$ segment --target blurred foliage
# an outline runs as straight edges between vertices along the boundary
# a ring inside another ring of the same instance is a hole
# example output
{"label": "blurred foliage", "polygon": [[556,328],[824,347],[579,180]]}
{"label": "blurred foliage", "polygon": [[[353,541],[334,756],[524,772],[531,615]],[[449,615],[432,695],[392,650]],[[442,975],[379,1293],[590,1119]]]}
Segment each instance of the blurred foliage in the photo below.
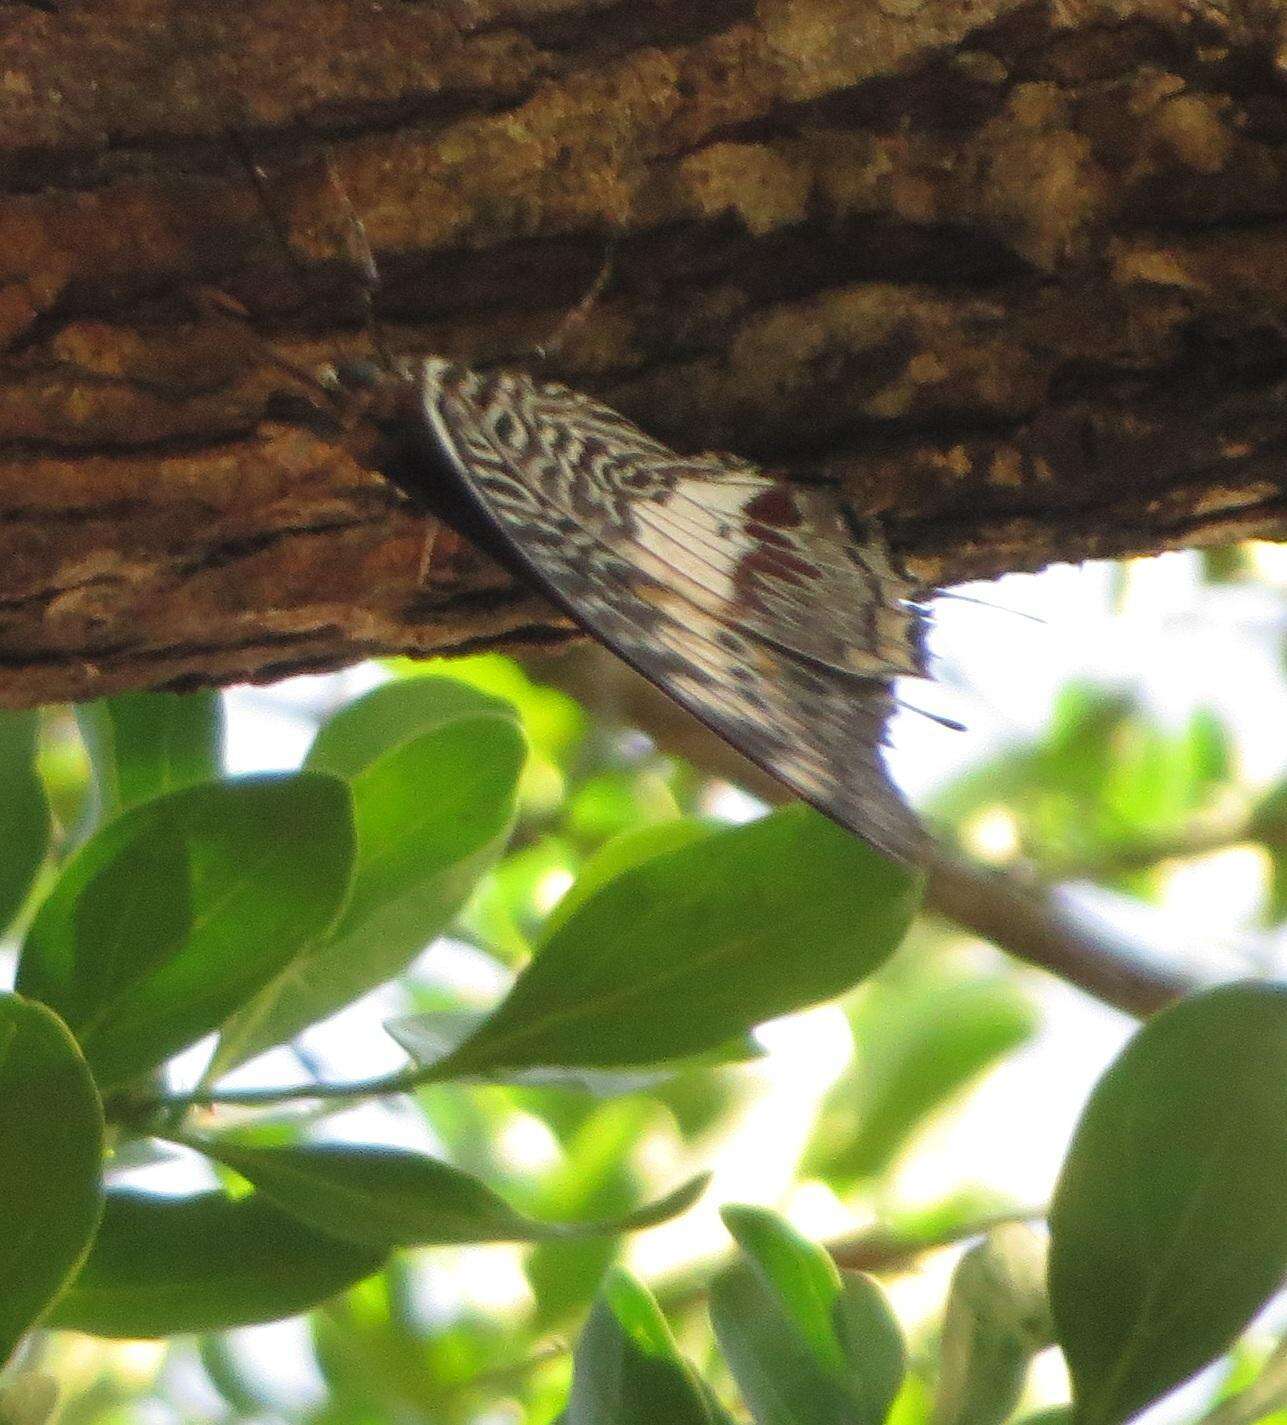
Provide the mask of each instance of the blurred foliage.
{"label": "blurred foliage", "polygon": [[[0,1422],[44,1425],[54,1376],[64,1425],[267,1420],[295,1425],[672,1425],[979,1425],[1069,1418],[1033,1411],[1030,1362],[1054,1339],[1069,1357],[1080,1425],[1115,1425],[1230,1347],[1287,1266],[1284,996],[1268,986],[1241,985],[1190,999],[1140,1031],[1091,1095],[1055,1196],[1048,1303],[1044,1235],[986,1181],[907,1193],[906,1168],[994,1070],[1032,1043],[1044,1020],[1030,975],[930,918],[910,923],[920,886],[811,813],[792,808],[741,828],[709,780],[504,657],[389,665],[390,682],[325,719],[301,775],[231,781],[221,775],[221,700],[132,695],[75,711],[0,715],[0,909],[21,952],[16,995],[0,998],[0,1161],[60,1181],[63,1203],[0,1187],[0,1223],[10,1238],[43,1212],[65,1230],[39,1229],[28,1297],[9,1289],[0,1334],[34,1330],[0,1379]],[[959,844],[1149,900],[1161,896],[1171,866],[1222,846],[1257,843],[1265,866],[1264,923],[1287,918],[1287,791],[1247,794],[1229,731],[1208,711],[1173,726],[1134,689],[1079,681],[1064,688],[1044,732],[974,765],[934,797],[933,817]],[[737,1206],[683,1238],[662,1270],[621,1230],[677,1213],[764,1091],[756,1025],[833,998],[811,1023],[835,1050],[835,1076],[790,1137],[758,1144],[771,1181],[795,1177],[790,1216],[836,1223],[835,1259],[780,1215]],[[38,1087],[4,1054],[6,1022],[47,1031],[56,1010],[78,1034],[89,1064],[58,1028]],[[230,1089],[264,1087],[265,1106],[164,1107],[156,1095],[235,1068]],[[900,1275],[960,1240],[973,1242],[927,1308],[904,1311]],[[93,1070],[106,1092],[111,1149],[102,1229],[70,1287],[100,1204],[83,1151],[98,1144]],[[351,1077],[355,1054],[374,1076],[374,1101],[273,1098],[274,1086]],[[1254,1339],[1238,1347],[1225,1395],[1257,1401],[1274,1363]],[[162,1061],[214,1030],[222,1034],[214,1072]],[[1234,552],[1204,560],[1212,583],[1245,578],[1245,560]],[[114,1336],[192,1335],[112,1346],[78,1331]],[[312,1306],[293,1328],[244,1326]],[[66,1131],[33,1137],[33,1115]]]}
{"label": "blurred foliage", "polygon": [[1026,855],[1062,874],[1084,873],[1146,897],[1152,893],[1159,855],[1136,871],[1128,853],[1180,839],[1197,817],[1219,809],[1233,778],[1231,749],[1225,730],[1212,713],[1198,711],[1178,731],[1162,726],[1137,694],[1075,682],[1061,690],[1047,732],[1030,746],[1017,748],[975,767],[939,797],[934,806],[939,817],[966,828],[992,808],[1003,807],[1013,820],[1016,843]]}

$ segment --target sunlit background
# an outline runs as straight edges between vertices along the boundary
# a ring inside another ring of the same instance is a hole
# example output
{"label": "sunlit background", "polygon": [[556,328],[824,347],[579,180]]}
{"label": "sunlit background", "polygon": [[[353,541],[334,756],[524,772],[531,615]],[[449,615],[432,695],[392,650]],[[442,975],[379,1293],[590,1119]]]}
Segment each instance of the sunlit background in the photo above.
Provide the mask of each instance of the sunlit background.
{"label": "sunlit background", "polygon": [[[1029,856],[1059,871],[1068,902],[1127,931],[1144,950],[1208,980],[1282,972],[1287,966],[1286,894],[1268,854],[1234,834],[1257,797],[1287,776],[1287,549],[1258,545],[1240,551],[1064,568],[962,589],[934,609],[935,682],[904,685],[889,761],[907,795],[979,859],[1001,865]],[[728,1201],[774,1205],[814,1239],[841,1239],[874,1224],[935,1215],[969,1224],[994,1211],[1042,1210],[1089,1088],[1134,1029],[1129,1018],[933,919],[922,920],[890,968],[848,999],[764,1026],[760,1060],[686,1076],[665,1094],[632,1095],[550,1115],[539,1098],[504,1088],[448,1086],[324,1116],[318,1134],[419,1147],[449,1156],[536,1214],[601,1210],[626,1188],[667,1188],[691,1170],[714,1169],[712,1187],[689,1214],[627,1241],[626,1259],[678,1312],[700,1294],[700,1268],[727,1247],[717,1208]],[[66,1424],[260,1419],[358,1425],[441,1420],[550,1421],[566,1382],[566,1346],[604,1256],[597,1246],[525,1267],[518,1248],[494,1247],[402,1253],[394,1270],[313,1317],[192,1341],[109,1344],[66,1333],[40,1345],[63,1387]],[[526,672],[499,656],[432,666],[517,700],[533,742],[519,841],[461,918],[458,933],[429,947],[407,976],[237,1072],[231,1083],[276,1084],[366,1078],[406,1062],[382,1022],[441,1002],[492,1004],[589,850],[617,828],[691,811],[741,821],[763,809],[748,793],[676,765],[636,732],[590,725],[550,660]],[[852,1151],[862,1094],[877,1094],[911,1044],[881,1043],[882,1023],[933,1025],[935,997],[969,983],[991,1049],[980,1051],[982,1073],[883,1149],[868,1120],[865,1145]],[[228,770],[242,772],[298,767],[320,719],[357,694],[407,670],[373,666],[226,693]],[[1077,723],[1104,729],[1097,826],[1091,829],[1030,759]],[[958,1249],[947,1248],[886,1279],[897,1315],[914,1342],[935,1330]],[[1212,850],[1120,874],[1098,856],[1115,832],[1166,837],[1199,824]],[[175,1156],[123,1166],[138,1185],[181,1192],[207,1181],[197,1160]],[[1157,1419],[1194,1420],[1228,1373],[1221,1365],[1155,1410]],[[1061,1362],[1052,1350],[1038,1358],[1031,1404],[1067,1398]],[[77,776],[75,740],[50,728],[46,770],[72,788]],[[700,1360],[706,1349],[699,1324],[686,1325],[684,1342]],[[1267,1342],[1287,1316],[1270,1309],[1255,1338]],[[197,1079],[209,1047],[185,1057],[181,1075]],[[563,1277],[570,1314],[561,1315],[551,1280]],[[961,721],[958,733],[913,708]],[[451,1382],[475,1405],[450,1406]]]}

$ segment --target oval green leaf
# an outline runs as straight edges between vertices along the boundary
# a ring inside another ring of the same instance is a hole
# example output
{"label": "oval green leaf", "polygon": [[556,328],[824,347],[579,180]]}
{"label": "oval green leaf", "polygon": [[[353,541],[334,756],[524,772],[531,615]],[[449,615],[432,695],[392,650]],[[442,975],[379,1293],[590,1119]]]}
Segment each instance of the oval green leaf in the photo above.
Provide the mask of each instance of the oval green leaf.
{"label": "oval green leaf", "polygon": [[499,1007],[441,1067],[444,1074],[486,1071],[503,1066],[651,1063],[705,1051],[768,1019],[834,996],[878,967],[899,943],[919,901],[919,877],[891,863],[810,809],[793,806],[750,825],[722,831],[693,844],[652,858],[608,882],[553,930]]}
{"label": "oval green leaf", "polygon": [[380,1249],[460,1243],[552,1241],[618,1234],[652,1226],[688,1209],[704,1189],[707,1177],[697,1177],[661,1199],[615,1219],[580,1223],[542,1223],[520,1214],[478,1179],[440,1160],[394,1148],[332,1144],[308,1144],[263,1148],[222,1140],[199,1139],[188,1144],[236,1171],[280,1208],[319,1231]]}
{"label": "oval green leaf", "polygon": [[732,1205],[721,1210],[722,1220],[748,1260],[760,1271],[784,1313],[820,1363],[840,1373],[845,1366],[834,1324],[833,1309],[842,1289],[841,1273],[826,1250],[804,1238],[781,1216],[764,1208]]}
{"label": "oval green leaf", "polygon": [[255,1194],[235,1200],[216,1190],[187,1197],[167,1197],[135,1191],[110,1190],[97,1239],[82,1269],[51,1313],[48,1324],[108,1337],[149,1338],[185,1332],[219,1330],[271,1321],[307,1310],[382,1268],[385,1253],[319,1234]]}
{"label": "oval green leaf", "polygon": [[934,1415],[936,1425],[1000,1425],[1010,1418],[1021,1397],[1033,1356],[1052,1342],[1045,1288],[1045,1242],[1030,1227],[1014,1222],[997,1228],[963,1255],[954,1273],[944,1320]]}
{"label": "oval green leaf", "polygon": [[38,720],[36,712],[0,710],[0,846],[4,847],[0,862],[0,932],[5,928],[22,907],[48,851],[51,823],[48,797],[35,765]]}
{"label": "oval green leaf", "polygon": [[725,1207],[723,1218],[742,1248],[743,1258],[718,1276],[711,1290],[711,1313],[717,1336],[757,1425],[881,1425],[901,1385],[906,1364],[902,1336],[879,1287],[859,1273],[841,1273],[825,1250],[803,1238],[779,1215],[757,1207]]}
{"label": "oval green leaf", "polygon": [[335,777],[308,773],[192,787],[139,805],[102,828],[70,861],[30,927],[19,963],[18,989],[58,1010],[76,1033],[101,1089],[121,1085],[213,1030],[275,975],[300,947],[324,931],[344,903],[353,859],[352,807],[347,787]]}
{"label": "oval green leaf", "polygon": [[1049,1285],[1057,1335],[1071,1370],[1077,1425],[1116,1425],[1178,1385],[1226,1349],[1283,1279],[1287,1264],[1287,986],[1236,984],[1195,996],[1160,1014],[1140,1031],[1096,1086],[1076,1131],[1052,1204]]}
{"label": "oval green leaf", "polygon": [[38,1321],[80,1265],[92,1242],[102,1207],[103,1114],[86,1062],[68,1030],[50,1009],[12,994],[0,994],[0,1219],[0,1369],[24,1333]]}
{"label": "oval green leaf", "polygon": [[104,821],[135,805],[183,788],[219,778],[222,762],[223,728],[222,700],[217,692],[205,690],[188,694],[133,692],[76,706],[76,720],[90,757],[98,817]]}
{"label": "oval green leaf", "polygon": [[[342,918],[327,936],[302,947],[276,980],[226,1026],[210,1073],[213,1078],[334,1012],[399,973],[445,929],[479,879],[501,854],[512,826],[518,782],[526,747],[513,715],[500,704],[450,680],[422,679],[384,686],[336,717],[321,733],[309,765],[345,772],[353,793],[357,846],[352,892]],[[361,763],[383,737],[393,738],[395,744]],[[428,729],[398,740],[411,723]]]}
{"label": "oval green leaf", "polygon": [[564,1419],[567,1425],[709,1425],[724,1425],[727,1417],[678,1351],[664,1319],[647,1289],[620,1269],[611,1269],[574,1350],[572,1387]]}
{"label": "oval green leaf", "polygon": [[387,753],[458,720],[492,716],[517,721],[512,705],[455,679],[427,676],[401,679],[385,683],[342,707],[319,729],[305,761],[308,769],[327,772],[350,781]]}
{"label": "oval green leaf", "polygon": [[787,1316],[780,1299],[757,1266],[744,1259],[717,1274],[710,1289],[710,1313],[715,1332],[727,1364],[756,1425],[856,1425],[856,1405],[838,1374],[823,1365]]}

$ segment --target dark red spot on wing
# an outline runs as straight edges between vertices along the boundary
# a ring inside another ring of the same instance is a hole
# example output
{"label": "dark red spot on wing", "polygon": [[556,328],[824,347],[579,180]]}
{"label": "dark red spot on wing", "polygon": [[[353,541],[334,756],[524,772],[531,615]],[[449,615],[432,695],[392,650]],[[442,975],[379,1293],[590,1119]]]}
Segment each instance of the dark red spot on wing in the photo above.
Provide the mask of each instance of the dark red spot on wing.
{"label": "dark red spot on wing", "polygon": [[785,486],[776,486],[752,498],[743,508],[743,514],[747,519],[760,521],[780,529],[796,529],[804,522],[791,491]]}
{"label": "dark red spot on wing", "polygon": [[734,576],[734,584],[743,596],[754,592],[759,578],[763,577],[791,583],[803,588],[821,579],[821,573],[816,566],[804,559],[776,548],[753,547],[739,560]]}
{"label": "dark red spot on wing", "polygon": [[782,549],[792,549],[796,547],[796,541],[790,536],[759,521],[745,523],[744,530],[745,534],[751,538]]}

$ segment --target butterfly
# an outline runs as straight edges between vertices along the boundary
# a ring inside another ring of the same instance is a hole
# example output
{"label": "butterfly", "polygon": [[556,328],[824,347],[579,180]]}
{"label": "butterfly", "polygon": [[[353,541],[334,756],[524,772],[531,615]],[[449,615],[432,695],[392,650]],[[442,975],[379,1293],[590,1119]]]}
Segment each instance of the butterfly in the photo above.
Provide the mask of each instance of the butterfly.
{"label": "butterfly", "polygon": [[[408,368],[409,394],[425,457],[456,482],[472,516],[467,523],[586,630],[760,767],[835,821],[897,860],[917,860],[924,832],[888,777],[881,750],[893,705],[892,680],[899,675],[924,676],[923,615],[913,600],[917,589],[895,570],[882,546],[853,522],[836,491],[775,478],[731,456],[678,454],[618,413],[581,392],[513,370],[480,370],[431,356]],[[412,475],[398,478],[408,494],[425,496],[433,482]]]}

